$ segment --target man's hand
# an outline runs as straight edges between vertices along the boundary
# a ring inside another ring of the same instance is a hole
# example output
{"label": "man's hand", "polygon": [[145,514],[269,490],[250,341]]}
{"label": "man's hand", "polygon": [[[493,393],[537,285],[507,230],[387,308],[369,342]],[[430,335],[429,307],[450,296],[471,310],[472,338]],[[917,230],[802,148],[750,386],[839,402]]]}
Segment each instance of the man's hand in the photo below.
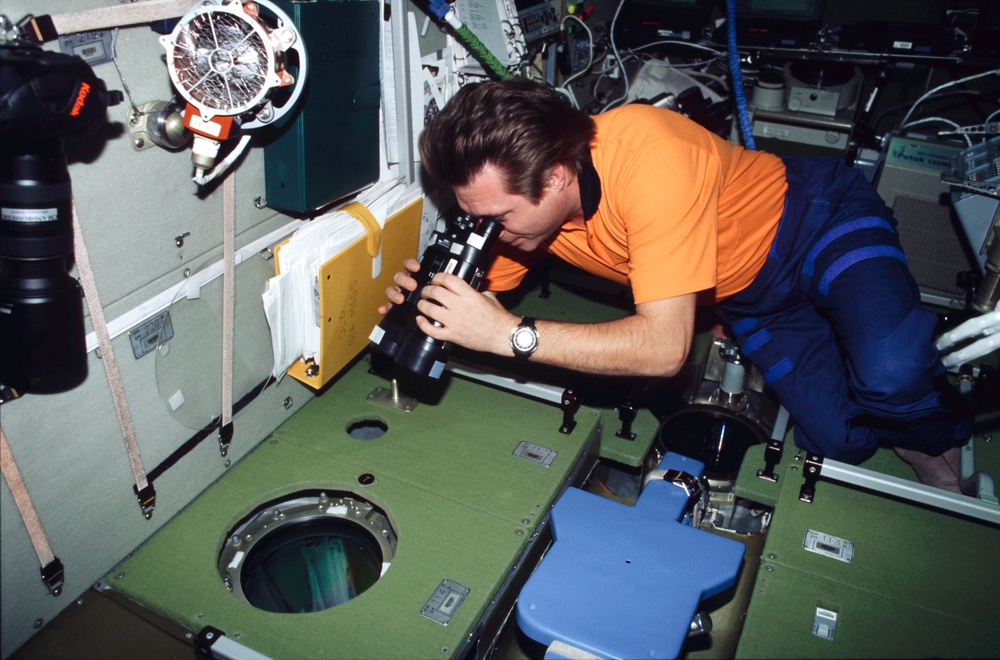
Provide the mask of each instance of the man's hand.
{"label": "man's hand", "polygon": [[[519,318],[506,310],[491,292],[480,293],[459,277],[451,274],[439,273],[423,289],[422,298],[416,306],[422,315],[416,318],[417,326],[431,338],[441,341],[448,341],[472,350],[500,355],[511,355],[508,338],[509,330],[517,325]],[[435,320],[440,326],[430,322]]]}
{"label": "man's hand", "polygon": [[406,297],[402,290],[411,291],[415,291],[418,285],[416,280],[412,277],[412,273],[418,272],[420,268],[420,262],[413,258],[409,258],[404,263],[405,271],[398,272],[394,275],[393,280],[396,286],[387,288],[386,292],[386,296],[389,302],[385,303],[378,308],[378,312],[384,316],[391,308],[393,304],[402,304]]}

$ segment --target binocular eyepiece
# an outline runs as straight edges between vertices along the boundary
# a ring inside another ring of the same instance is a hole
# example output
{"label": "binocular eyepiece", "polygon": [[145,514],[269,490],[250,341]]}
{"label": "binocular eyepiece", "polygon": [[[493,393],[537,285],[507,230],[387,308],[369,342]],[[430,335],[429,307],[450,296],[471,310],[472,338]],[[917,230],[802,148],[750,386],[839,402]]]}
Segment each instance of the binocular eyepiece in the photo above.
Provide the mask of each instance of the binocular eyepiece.
{"label": "binocular eyepiece", "polygon": [[459,277],[478,291],[482,287],[483,279],[491,260],[489,253],[502,230],[502,224],[491,218],[476,219],[464,213],[448,223],[445,229],[434,233],[420,260],[420,269],[413,275],[418,284],[416,290],[407,293],[403,303],[393,306],[380,325],[376,326],[369,337],[373,350],[418,375],[438,379],[442,374],[452,347],[451,343],[431,339],[416,326],[417,308],[423,289],[438,272],[450,273]]}

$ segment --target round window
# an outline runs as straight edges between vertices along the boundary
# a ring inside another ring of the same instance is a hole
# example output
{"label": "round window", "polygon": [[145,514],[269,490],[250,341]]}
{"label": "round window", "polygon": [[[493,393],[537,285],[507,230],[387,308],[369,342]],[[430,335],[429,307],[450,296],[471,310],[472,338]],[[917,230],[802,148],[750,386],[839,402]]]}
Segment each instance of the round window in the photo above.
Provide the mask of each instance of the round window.
{"label": "round window", "polygon": [[373,586],[389,567],[396,547],[396,540],[385,514],[371,503],[349,496],[330,496],[319,492],[315,495],[297,495],[259,508],[231,532],[219,558],[219,570],[225,584],[233,593],[257,608],[277,613],[300,613],[317,612],[347,602]]}

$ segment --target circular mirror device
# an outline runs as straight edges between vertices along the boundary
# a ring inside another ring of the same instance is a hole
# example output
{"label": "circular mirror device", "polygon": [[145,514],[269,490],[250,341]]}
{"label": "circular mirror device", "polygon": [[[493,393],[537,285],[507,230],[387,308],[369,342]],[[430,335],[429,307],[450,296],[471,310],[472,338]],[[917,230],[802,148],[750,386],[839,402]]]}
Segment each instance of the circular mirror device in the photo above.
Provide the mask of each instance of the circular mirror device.
{"label": "circular mirror device", "polygon": [[396,549],[396,537],[386,516],[378,507],[351,494],[296,493],[284,499],[261,506],[229,533],[219,556],[218,569],[226,588],[239,598],[262,610],[279,613],[308,613],[321,611],[348,602],[374,585],[389,567]]}

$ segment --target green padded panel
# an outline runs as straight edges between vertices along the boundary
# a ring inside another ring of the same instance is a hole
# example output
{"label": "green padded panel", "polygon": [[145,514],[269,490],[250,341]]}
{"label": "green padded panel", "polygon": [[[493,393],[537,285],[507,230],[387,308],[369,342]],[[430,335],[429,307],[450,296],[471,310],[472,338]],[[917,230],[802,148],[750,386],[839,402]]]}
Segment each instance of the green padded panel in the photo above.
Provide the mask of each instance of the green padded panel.
{"label": "green padded panel", "polygon": [[799,450],[794,446],[791,429],[789,430],[784,441],[785,445],[779,462],[774,469],[774,474],[779,476],[776,482],[772,482],[758,477],[757,472],[765,467],[765,453],[766,445],[761,444],[752,446],[747,449],[734,486],[734,492],[736,496],[774,508],[777,503],[779,494],[786,479],[782,476],[787,466]]}
{"label": "green padded panel", "polygon": [[[601,410],[606,429],[603,435],[600,450],[600,457],[633,467],[640,467],[654,440],[660,422],[647,408],[640,407],[631,428],[636,437],[633,441],[614,435],[621,427],[616,406],[628,399],[632,384],[631,379],[600,378],[532,364],[519,367],[508,362],[493,361],[494,366],[503,369],[517,369],[540,381],[571,388],[580,396],[583,403]],[[540,298],[541,284],[533,283],[507,300],[511,312],[520,315],[565,322],[596,323],[622,318],[631,312],[631,300],[627,297],[615,297],[602,290],[588,290],[587,285],[594,284],[610,287],[616,286],[596,280],[589,275],[555,273],[575,283],[552,281],[549,286],[550,294],[547,298]]]}
{"label": "green padded panel", "polygon": [[[581,409],[576,430],[570,435],[559,434],[559,409],[458,379],[447,382],[440,400],[405,413],[368,401],[367,394],[387,382],[367,372],[367,363],[361,362],[306,406],[111,573],[110,586],[143,605],[195,631],[209,624],[257,651],[276,658],[323,658],[452,657],[467,639],[528,543],[536,526],[566,484],[571,468],[584,455],[599,429],[599,412]],[[352,492],[386,510],[398,537],[397,553],[385,575],[365,593],[342,605],[310,614],[275,614],[254,608],[228,593],[215,566],[222,543],[237,522],[264,502],[304,489]],[[444,578],[472,589],[447,627],[420,615],[420,610]],[[511,455],[522,439],[560,452],[548,468]],[[355,421],[379,419],[389,430],[380,438],[359,441],[345,432]],[[356,479],[361,472],[375,474],[376,483],[360,487]]]}
{"label": "green padded panel", "polygon": [[[991,623],[984,614],[968,617],[982,602],[978,596],[969,600],[962,609],[951,612],[937,611],[887,595],[862,589],[785,566],[764,563],[761,569],[736,653],[737,658],[951,658],[995,657],[998,646],[996,618]],[[839,610],[835,636],[832,641],[811,635],[816,606]],[[933,564],[925,570],[934,571]]]}
{"label": "green padded panel", "polygon": [[[531,363],[519,366],[511,360],[471,353],[468,359],[489,365],[498,370],[516,372],[537,381],[572,389],[578,394],[583,405],[601,410],[605,426],[600,449],[600,458],[634,468],[641,466],[653,443],[662,418],[675,411],[682,401],[681,392],[688,384],[683,375],[673,379],[643,379],[593,376]],[[618,319],[633,312],[629,290],[586,274],[554,266],[552,272],[554,278],[549,287],[550,295],[546,298],[540,297],[541,285],[537,278],[530,280],[513,292],[501,294],[501,299],[514,314],[567,322],[594,323]],[[646,387],[637,397],[638,410],[630,430],[636,435],[633,440],[617,437],[616,432],[622,427],[616,406],[637,396],[633,389],[637,383]],[[689,359],[691,365],[702,358],[711,343],[710,334],[703,332],[695,336]]]}
{"label": "green padded panel", "polygon": [[[559,478],[539,478],[546,468],[511,455],[520,442],[525,441],[559,452],[548,470],[566,474],[578,459],[589,436],[600,421],[600,412],[584,407],[576,415],[577,426],[570,435],[558,432],[564,415],[557,406],[544,404],[459,378],[444,377],[441,387],[424,382],[426,399],[410,413],[369,402],[366,397],[377,387],[389,387],[384,379],[366,373],[364,361],[316,402],[310,403],[274,432],[273,438],[319,456],[335,451],[338,463],[354,465],[355,473],[368,472],[390,476],[419,488],[432,490],[434,494],[518,523],[530,518],[533,522],[564,485]],[[387,426],[386,434],[375,440],[357,440],[347,435],[348,426],[375,420]],[[437,399],[436,389],[446,390]]]}
{"label": "green padded panel", "polygon": [[[1000,546],[1000,528],[820,479],[812,505],[798,500],[802,463],[794,459],[782,461],[780,492],[763,553],[763,561],[737,652],[738,657],[952,657],[995,656],[1000,646]],[[803,540],[808,529],[854,542],[854,563],[847,563],[803,550]],[[835,640],[829,641],[812,635],[811,628],[817,605],[840,612]],[[912,478],[910,470],[886,449],[865,463],[864,467]]]}

